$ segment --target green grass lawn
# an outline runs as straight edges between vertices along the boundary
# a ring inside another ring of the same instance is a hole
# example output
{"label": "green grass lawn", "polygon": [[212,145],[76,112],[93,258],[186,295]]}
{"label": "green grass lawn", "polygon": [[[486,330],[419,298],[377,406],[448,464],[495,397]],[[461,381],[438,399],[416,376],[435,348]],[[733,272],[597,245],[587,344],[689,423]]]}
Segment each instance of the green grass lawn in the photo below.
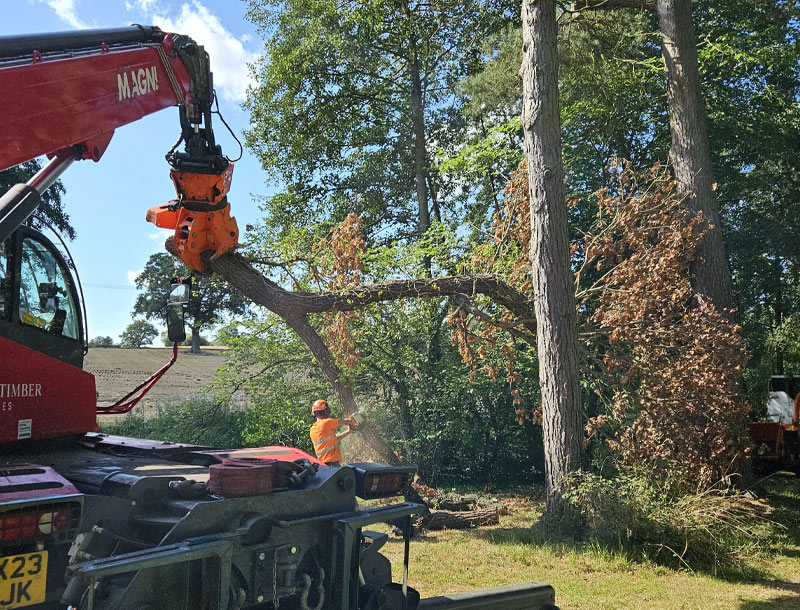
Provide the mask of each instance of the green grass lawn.
{"label": "green grass lawn", "polygon": [[[419,590],[423,597],[533,581],[548,582],[555,588],[557,604],[561,609],[724,609],[757,610],[770,608],[800,610],[800,483],[794,478],[779,476],[764,483],[765,498],[772,510],[767,517],[785,527],[772,527],[776,541],[770,553],[748,558],[744,567],[723,576],[684,569],[675,569],[589,544],[585,545],[542,543],[530,529],[543,509],[541,503],[519,495],[503,497],[512,507],[512,514],[502,517],[499,525],[464,531],[427,532],[412,539],[409,584]],[[394,538],[383,550],[393,563],[395,582],[402,578],[402,540]]]}

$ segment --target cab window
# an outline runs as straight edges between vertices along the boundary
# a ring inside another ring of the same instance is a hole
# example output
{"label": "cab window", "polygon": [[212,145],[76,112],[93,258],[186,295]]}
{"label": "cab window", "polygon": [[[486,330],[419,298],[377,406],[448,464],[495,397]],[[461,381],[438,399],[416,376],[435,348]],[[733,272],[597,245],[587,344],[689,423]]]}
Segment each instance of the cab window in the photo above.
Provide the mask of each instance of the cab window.
{"label": "cab window", "polygon": [[10,258],[11,240],[0,242],[0,321],[9,321],[11,314],[11,278],[9,268],[11,263]]}
{"label": "cab window", "polygon": [[26,237],[23,242],[21,257],[21,278],[19,311],[20,321],[24,324],[37,327],[56,335],[78,339],[78,310],[72,296],[71,282],[70,277],[55,254],[46,246],[34,238]]}

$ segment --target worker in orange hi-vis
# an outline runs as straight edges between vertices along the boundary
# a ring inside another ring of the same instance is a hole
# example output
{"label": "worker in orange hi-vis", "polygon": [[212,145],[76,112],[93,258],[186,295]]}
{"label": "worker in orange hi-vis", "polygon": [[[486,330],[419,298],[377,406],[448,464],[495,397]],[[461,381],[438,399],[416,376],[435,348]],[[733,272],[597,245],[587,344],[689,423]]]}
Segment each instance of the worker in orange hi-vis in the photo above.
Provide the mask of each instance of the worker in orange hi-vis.
{"label": "worker in orange hi-vis", "polygon": [[[342,458],[339,441],[357,429],[356,420],[352,417],[345,420],[341,420],[331,417],[330,407],[326,400],[318,399],[312,406],[312,414],[316,420],[310,430],[310,436],[318,459],[330,466],[339,466]],[[338,433],[335,431],[342,426],[347,426],[346,430]]]}

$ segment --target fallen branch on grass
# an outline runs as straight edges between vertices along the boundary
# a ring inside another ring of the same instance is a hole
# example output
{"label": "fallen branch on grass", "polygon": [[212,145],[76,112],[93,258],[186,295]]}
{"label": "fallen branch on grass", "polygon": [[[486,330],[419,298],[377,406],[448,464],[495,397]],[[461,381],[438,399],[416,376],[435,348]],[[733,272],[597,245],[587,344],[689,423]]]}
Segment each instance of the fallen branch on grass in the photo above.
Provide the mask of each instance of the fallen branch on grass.
{"label": "fallen branch on grass", "polygon": [[433,530],[452,529],[467,529],[482,526],[499,524],[499,510],[496,508],[487,508],[478,510],[454,512],[439,510],[433,511],[422,517],[418,524],[421,529]]}

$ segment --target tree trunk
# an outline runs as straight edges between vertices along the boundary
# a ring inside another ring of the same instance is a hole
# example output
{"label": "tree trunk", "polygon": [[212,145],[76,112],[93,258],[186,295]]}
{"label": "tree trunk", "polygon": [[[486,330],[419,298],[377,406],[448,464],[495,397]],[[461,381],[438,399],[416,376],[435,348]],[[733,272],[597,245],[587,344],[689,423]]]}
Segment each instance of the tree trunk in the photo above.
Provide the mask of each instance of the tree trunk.
{"label": "tree trunk", "polygon": [[523,83],[522,123],[524,131],[529,177],[532,233],[531,244],[540,382],[541,387],[547,504],[548,510],[557,510],[560,506],[561,487],[564,477],[580,468],[583,449],[583,436],[577,352],[576,312],[570,265],[566,203],[564,194],[559,112],[556,4],[554,0],[523,0],[522,11],[523,35],[523,61],[520,73]]}
{"label": "tree trunk", "polygon": [[475,494],[462,495],[451,493],[439,494],[431,501],[440,510],[463,512],[464,511],[472,511],[480,509],[494,509],[499,510],[502,514],[504,510],[504,506],[497,501],[493,499]]}
{"label": "tree trunk", "polygon": [[430,226],[430,214],[429,210],[426,177],[427,168],[424,114],[424,105],[420,69],[416,46],[416,41],[413,31],[409,40],[409,67],[411,83],[411,116],[414,135],[414,160],[415,178],[418,209],[418,231],[421,237]]}
{"label": "tree trunk", "polygon": [[200,344],[200,333],[198,328],[191,328],[192,333],[191,338],[191,344],[190,353],[197,354],[201,353]]}
{"label": "tree trunk", "polygon": [[[427,180],[427,162],[424,109],[424,104],[420,66],[417,51],[417,43],[413,27],[409,40],[409,68],[411,83],[411,115],[414,138],[414,168],[418,210],[418,233],[421,238],[430,226],[430,211],[428,199]],[[431,257],[426,255],[423,259],[423,269],[427,276],[431,276]],[[410,10],[407,5],[407,15],[410,21]]]}
{"label": "tree trunk", "polygon": [[732,307],[730,270],[724,248],[719,211],[714,190],[713,170],[707,131],[707,120],[701,96],[695,35],[692,17],[691,0],[657,0],[656,5],[662,39],[662,54],[665,65],[671,137],[672,141],[670,154],[679,190],[687,195],[687,205],[691,210],[701,212],[713,226],[699,246],[690,268],[692,286],[695,293],[714,304],[720,311]]}
{"label": "tree trunk", "polygon": [[[774,290],[775,295],[774,314],[774,331],[780,330],[784,320],[783,311],[783,283],[781,275],[781,267],[784,260],[780,257],[776,257],[773,267],[775,271],[777,279]],[[784,375],[785,368],[784,361],[784,351],[782,346],[782,342],[778,341],[775,344],[775,374],[780,375]]]}
{"label": "tree trunk", "polygon": [[362,285],[344,290],[319,292],[287,291],[261,274],[241,255],[231,252],[207,262],[211,270],[219,274],[255,302],[266,307],[283,318],[296,314],[307,314],[334,311],[354,311],[371,304],[403,299],[451,296],[458,299],[467,301],[480,294],[486,295],[510,311],[517,318],[516,322],[497,324],[509,329],[516,327],[535,334],[535,322],[530,316],[531,303],[527,296],[522,294],[497,275],[483,274],[400,280],[370,285]]}
{"label": "tree trunk", "polygon": [[[712,303],[721,314],[733,306],[730,270],[724,247],[719,210],[715,190],[706,115],[701,93],[695,33],[693,24],[691,0],[656,0],[656,6],[662,39],[662,55],[665,66],[671,138],[670,158],[673,166],[679,191],[686,194],[686,204],[689,209],[702,213],[712,226],[698,246],[689,270],[693,292],[701,299]],[[754,480],[749,459],[743,457],[731,467],[742,475],[742,484],[748,487]]]}

